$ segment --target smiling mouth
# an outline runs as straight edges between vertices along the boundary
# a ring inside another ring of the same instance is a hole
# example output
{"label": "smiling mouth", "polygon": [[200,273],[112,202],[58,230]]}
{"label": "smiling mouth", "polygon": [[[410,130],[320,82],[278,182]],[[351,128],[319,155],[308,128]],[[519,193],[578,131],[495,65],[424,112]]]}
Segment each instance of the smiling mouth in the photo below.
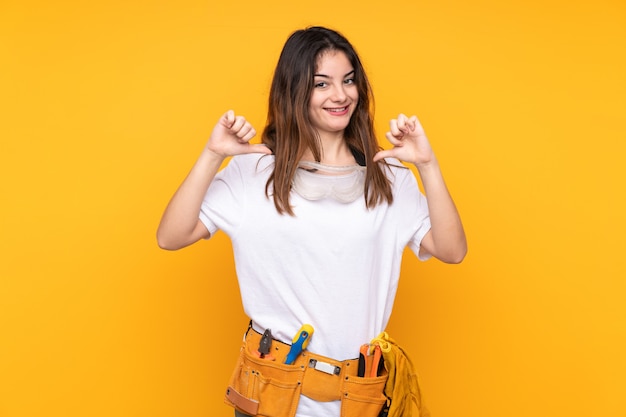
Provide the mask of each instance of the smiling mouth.
{"label": "smiling mouth", "polygon": [[349,107],[347,106],[343,107],[337,108],[325,108],[326,111],[333,114],[345,114],[348,110]]}

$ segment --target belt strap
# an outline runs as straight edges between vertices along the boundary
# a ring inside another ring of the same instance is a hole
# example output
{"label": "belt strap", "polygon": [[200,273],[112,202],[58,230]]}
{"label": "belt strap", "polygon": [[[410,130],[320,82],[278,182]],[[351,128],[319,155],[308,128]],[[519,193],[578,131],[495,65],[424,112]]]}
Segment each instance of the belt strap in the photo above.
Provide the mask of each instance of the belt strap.
{"label": "belt strap", "polygon": [[242,395],[233,388],[228,386],[226,393],[226,397],[231,403],[251,416],[256,416],[258,412],[259,402],[255,400],[246,397]]}

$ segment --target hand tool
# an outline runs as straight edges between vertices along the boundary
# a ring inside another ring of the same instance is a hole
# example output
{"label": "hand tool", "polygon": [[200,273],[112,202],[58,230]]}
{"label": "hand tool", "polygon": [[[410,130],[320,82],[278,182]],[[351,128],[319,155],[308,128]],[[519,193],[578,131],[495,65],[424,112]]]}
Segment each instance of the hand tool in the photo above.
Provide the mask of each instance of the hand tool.
{"label": "hand tool", "polygon": [[271,329],[267,328],[264,332],[259,344],[258,350],[253,353],[257,356],[262,359],[271,360],[275,360],[275,357],[270,353],[270,349],[272,342],[272,338]]}
{"label": "hand tool", "polygon": [[358,371],[357,376],[361,377],[365,377],[366,365],[366,359],[368,355],[369,345],[370,344],[365,344],[360,347],[360,350],[358,364]]}
{"label": "hand tool", "polygon": [[363,344],[360,348],[357,376],[362,377],[377,377],[382,364],[382,352],[380,346],[377,345]]}
{"label": "hand tool", "polygon": [[308,324],[304,324],[298,331],[292,340],[292,344],[284,363],[287,364],[292,364],[300,353],[306,348],[309,342],[311,336],[314,330],[312,326]]}
{"label": "hand tool", "polygon": [[381,349],[379,345],[375,345],[374,347],[373,345],[373,350],[372,357],[373,355],[372,365],[370,371],[370,377],[377,377],[378,375],[379,367],[381,360],[382,353]]}

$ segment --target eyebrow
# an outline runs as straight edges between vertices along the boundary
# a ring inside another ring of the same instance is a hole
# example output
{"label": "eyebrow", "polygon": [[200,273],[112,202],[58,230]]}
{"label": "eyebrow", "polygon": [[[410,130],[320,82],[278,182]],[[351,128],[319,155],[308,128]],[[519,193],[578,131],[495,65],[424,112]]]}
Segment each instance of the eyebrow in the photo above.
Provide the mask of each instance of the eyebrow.
{"label": "eyebrow", "polygon": [[[333,78],[331,76],[323,74],[314,74],[314,77]],[[353,75],[355,74],[355,70],[353,70],[345,74],[343,78],[345,78],[351,75]]]}

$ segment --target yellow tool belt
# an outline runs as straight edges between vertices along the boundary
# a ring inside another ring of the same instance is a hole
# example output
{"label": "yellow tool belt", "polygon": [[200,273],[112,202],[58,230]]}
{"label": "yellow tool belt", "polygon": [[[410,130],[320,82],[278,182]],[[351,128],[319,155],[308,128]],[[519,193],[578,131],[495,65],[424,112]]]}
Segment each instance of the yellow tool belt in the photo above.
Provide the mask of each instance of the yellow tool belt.
{"label": "yellow tool belt", "polygon": [[387,373],[384,369],[381,375],[373,377],[358,377],[358,359],[339,361],[304,350],[293,363],[287,366],[284,362],[291,345],[273,339],[270,354],[263,358],[256,354],[262,335],[250,328],[245,336],[237,363],[230,380],[225,397],[225,403],[246,414],[254,416],[277,417],[294,417],[301,394],[320,402],[341,400],[341,417],[377,417],[387,399],[383,392],[387,378]]}

